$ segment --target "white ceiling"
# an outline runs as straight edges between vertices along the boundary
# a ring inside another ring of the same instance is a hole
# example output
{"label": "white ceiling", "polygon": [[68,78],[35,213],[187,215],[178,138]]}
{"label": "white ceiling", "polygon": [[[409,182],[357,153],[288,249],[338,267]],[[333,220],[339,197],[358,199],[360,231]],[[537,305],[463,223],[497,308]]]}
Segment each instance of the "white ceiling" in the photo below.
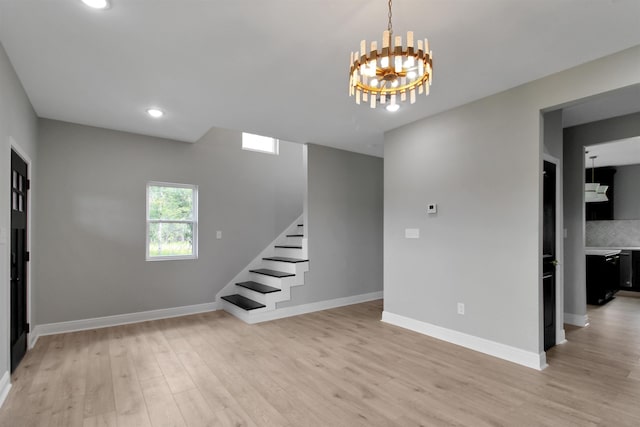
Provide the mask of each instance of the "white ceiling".
{"label": "white ceiling", "polygon": [[591,156],[597,156],[594,162],[595,167],[632,165],[635,164],[640,164],[640,136],[636,137],[594,145],[586,147],[585,162],[585,167],[590,168],[592,164]]}
{"label": "white ceiling", "polygon": [[[621,50],[640,44],[640,0],[396,0],[393,8],[396,33],[414,30],[417,37],[429,37],[434,54],[434,77],[431,95],[393,114],[356,105],[347,95],[349,51],[358,49],[360,39],[378,40],[387,23],[386,0],[233,0],[112,0],[111,10],[93,11],[77,0],[0,0],[0,38],[38,115],[43,117],[194,142],[213,126],[247,131],[297,142],[312,142],[382,156],[383,132],[418,119]],[[168,112],[162,120],[151,120],[143,111],[154,104]]]}
{"label": "white ceiling", "polygon": [[629,114],[633,113],[640,112],[640,85],[634,85],[594,97],[563,109],[563,127],[569,127]]}

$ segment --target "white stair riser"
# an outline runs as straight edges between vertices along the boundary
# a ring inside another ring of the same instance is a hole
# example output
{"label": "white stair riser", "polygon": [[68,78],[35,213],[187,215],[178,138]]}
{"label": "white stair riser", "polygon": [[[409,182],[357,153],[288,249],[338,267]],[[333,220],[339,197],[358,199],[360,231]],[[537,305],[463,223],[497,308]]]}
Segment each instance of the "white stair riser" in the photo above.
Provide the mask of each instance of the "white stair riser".
{"label": "white stair riser", "polygon": [[246,322],[247,322],[250,317],[250,313],[260,313],[266,311],[268,311],[267,307],[257,309],[253,310],[247,311],[235,305],[224,300],[222,300],[224,310],[230,313]]}
{"label": "white stair riser", "polygon": [[283,262],[275,261],[263,260],[261,268],[263,268],[295,274],[297,271],[296,264],[292,263]]}
{"label": "white stair riser", "polygon": [[302,249],[280,248],[275,248],[274,252],[274,256],[289,257],[291,258],[306,259],[304,256],[304,252]]}
{"label": "white stair riser", "polygon": [[290,299],[290,293],[288,285],[280,291],[266,294],[260,293],[243,287],[237,286],[237,293],[247,298],[251,299],[267,306],[268,309],[275,309],[275,302],[285,301]]}
{"label": "white stair riser", "polygon": [[236,289],[236,293],[237,293],[245,297],[266,305],[266,295],[248,289],[237,285]]}
{"label": "white stair riser", "polygon": [[303,237],[288,237],[286,239],[286,243],[284,244],[290,245],[302,246],[302,241]]}
{"label": "white stair riser", "polygon": [[262,268],[272,269],[273,270],[293,273],[296,274],[300,274],[308,270],[308,262],[292,263],[277,261],[273,261],[263,260]]}
{"label": "white stair riser", "polygon": [[251,290],[243,287],[237,286],[236,289],[238,294],[262,304],[267,305],[267,308],[270,308],[268,302],[269,302],[267,296],[270,294],[264,294],[257,292]]}
{"label": "white stair riser", "polygon": [[302,279],[296,279],[295,276],[280,278],[264,275],[256,273],[250,273],[251,275],[250,280],[270,286],[275,287],[281,289],[285,286],[297,281],[304,280]]}

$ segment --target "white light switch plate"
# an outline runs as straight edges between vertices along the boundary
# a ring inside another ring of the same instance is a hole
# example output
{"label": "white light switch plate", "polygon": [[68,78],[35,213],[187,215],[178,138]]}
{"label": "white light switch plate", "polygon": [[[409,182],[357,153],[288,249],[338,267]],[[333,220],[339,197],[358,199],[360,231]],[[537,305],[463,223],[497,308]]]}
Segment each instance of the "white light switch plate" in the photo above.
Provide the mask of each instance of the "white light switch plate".
{"label": "white light switch plate", "polygon": [[418,239],[420,236],[420,230],[418,229],[407,228],[406,230],[405,228],[405,238],[410,239]]}
{"label": "white light switch plate", "polygon": [[220,231],[216,231],[216,239],[222,239],[222,232]]}

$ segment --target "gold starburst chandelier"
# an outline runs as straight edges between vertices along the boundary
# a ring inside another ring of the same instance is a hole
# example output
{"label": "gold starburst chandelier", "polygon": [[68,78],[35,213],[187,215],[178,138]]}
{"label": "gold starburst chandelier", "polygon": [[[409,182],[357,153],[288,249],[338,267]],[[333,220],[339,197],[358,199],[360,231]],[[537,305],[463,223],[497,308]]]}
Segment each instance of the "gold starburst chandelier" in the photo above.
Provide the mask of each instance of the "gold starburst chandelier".
{"label": "gold starburst chandelier", "polygon": [[388,0],[388,29],[382,33],[382,48],[379,52],[377,41],[372,41],[368,52],[366,40],[362,40],[359,51],[351,52],[349,91],[349,96],[355,96],[356,104],[369,103],[372,109],[379,104],[386,104],[387,111],[395,111],[399,109],[399,103],[405,102],[408,97],[411,104],[416,102],[416,93],[428,95],[432,79],[432,56],[427,39],[418,39],[415,44],[413,31],[407,31],[406,46],[402,45],[402,36],[393,36],[392,21],[392,1]]}

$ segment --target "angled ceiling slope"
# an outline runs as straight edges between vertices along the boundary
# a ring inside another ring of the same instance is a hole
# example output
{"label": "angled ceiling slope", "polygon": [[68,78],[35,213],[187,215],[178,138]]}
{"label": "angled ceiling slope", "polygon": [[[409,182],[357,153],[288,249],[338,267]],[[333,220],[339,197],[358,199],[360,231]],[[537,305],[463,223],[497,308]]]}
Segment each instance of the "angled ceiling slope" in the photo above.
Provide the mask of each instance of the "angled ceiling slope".
{"label": "angled ceiling slope", "polygon": [[[316,1],[264,0],[206,1],[192,0],[112,0],[112,8],[105,11],[90,10],[79,0],[3,0],[0,4],[0,38],[39,116],[60,120],[194,142],[213,126],[242,130],[299,142],[312,142],[382,156],[383,132],[410,122],[559,71],[640,44],[640,2],[636,0],[597,1],[571,0],[538,0],[534,1],[484,0],[480,3],[461,0],[439,1],[395,0],[393,8],[396,33],[413,30],[417,37],[428,37],[434,53],[434,79],[431,95],[395,113],[358,106],[347,95],[349,51],[358,49],[360,39],[379,40],[387,19],[386,0],[334,0]],[[168,114],[161,120],[150,120],[144,110],[153,105],[162,107]]]}

